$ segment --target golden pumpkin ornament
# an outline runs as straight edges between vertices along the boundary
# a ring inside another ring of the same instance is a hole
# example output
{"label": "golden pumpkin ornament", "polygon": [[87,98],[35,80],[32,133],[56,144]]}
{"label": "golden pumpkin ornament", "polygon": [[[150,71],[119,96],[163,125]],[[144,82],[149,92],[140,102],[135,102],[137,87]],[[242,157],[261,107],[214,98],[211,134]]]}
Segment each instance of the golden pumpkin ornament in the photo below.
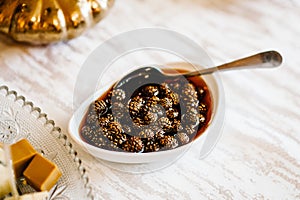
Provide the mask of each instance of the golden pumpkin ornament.
{"label": "golden pumpkin ornament", "polygon": [[0,31],[6,34],[17,41],[35,44],[46,44],[71,39],[80,35],[88,28],[102,19],[113,4],[115,0],[0,0]]}

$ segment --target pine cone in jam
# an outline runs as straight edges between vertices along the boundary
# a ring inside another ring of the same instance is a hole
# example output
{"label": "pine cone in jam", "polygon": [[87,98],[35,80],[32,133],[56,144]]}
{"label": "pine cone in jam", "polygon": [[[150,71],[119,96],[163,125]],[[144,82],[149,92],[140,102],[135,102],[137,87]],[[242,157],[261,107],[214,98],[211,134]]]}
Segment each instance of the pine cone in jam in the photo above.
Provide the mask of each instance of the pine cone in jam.
{"label": "pine cone in jam", "polygon": [[0,31],[6,34],[17,41],[35,44],[45,44],[71,39],[80,35],[89,27],[102,19],[113,4],[115,0],[0,0]]}

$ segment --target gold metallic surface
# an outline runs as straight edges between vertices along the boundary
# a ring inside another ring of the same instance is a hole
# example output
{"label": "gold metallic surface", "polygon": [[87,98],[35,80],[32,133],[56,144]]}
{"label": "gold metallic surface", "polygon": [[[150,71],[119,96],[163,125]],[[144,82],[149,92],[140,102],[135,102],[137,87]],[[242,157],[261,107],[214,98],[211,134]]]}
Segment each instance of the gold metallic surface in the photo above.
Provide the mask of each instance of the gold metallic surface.
{"label": "gold metallic surface", "polygon": [[106,14],[113,4],[115,0],[0,0],[0,32],[2,32],[13,38],[14,40],[22,42],[27,42],[35,44],[46,44],[70,39],[78,36],[84,32],[87,28],[100,21]]}

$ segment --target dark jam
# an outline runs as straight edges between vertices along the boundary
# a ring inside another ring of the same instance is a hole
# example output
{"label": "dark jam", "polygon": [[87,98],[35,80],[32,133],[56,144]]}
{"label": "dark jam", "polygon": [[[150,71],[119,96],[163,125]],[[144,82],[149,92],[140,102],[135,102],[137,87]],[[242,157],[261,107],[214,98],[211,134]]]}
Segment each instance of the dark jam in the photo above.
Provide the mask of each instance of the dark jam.
{"label": "dark jam", "polygon": [[[174,79],[168,77],[164,77],[153,83],[145,83],[138,80],[132,81],[133,90],[126,88],[111,87],[108,91],[91,104],[86,114],[81,123],[80,130],[80,136],[86,142],[94,146],[104,149],[116,151],[135,152],[152,152],[173,149],[179,146],[189,143],[201,135],[209,125],[212,113],[212,98],[209,90],[204,80],[200,76],[195,77]],[[187,72],[183,70],[175,70],[178,72]]]}

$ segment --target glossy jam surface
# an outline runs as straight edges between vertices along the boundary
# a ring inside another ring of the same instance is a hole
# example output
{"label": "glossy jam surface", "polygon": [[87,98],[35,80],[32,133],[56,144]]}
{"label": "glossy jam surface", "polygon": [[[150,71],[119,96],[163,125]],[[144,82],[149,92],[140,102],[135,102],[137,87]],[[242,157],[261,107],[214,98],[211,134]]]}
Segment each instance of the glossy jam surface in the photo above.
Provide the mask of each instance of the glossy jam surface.
{"label": "glossy jam surface", "polygon": [[[186,79],[184,77],[176,79],[162,76],[157,82],[149,83],[142,80],[145,77],[141,77],[132,81],[132,87],[112,87],[104,94],[91,104],[86,114],[81,123],[79,132],[82,139],[86,142],[94,146],[105,149],[114,151],[137,152],[145,153],[172,149],[190,142],[201,135],[209,125],[212,113],[212,98],[208,87],[204,80],[199,76]],[[187,72],[183,70],[174,70],[178,73]],[[165,71],[168,72],[173,72],[173,70]]]}

